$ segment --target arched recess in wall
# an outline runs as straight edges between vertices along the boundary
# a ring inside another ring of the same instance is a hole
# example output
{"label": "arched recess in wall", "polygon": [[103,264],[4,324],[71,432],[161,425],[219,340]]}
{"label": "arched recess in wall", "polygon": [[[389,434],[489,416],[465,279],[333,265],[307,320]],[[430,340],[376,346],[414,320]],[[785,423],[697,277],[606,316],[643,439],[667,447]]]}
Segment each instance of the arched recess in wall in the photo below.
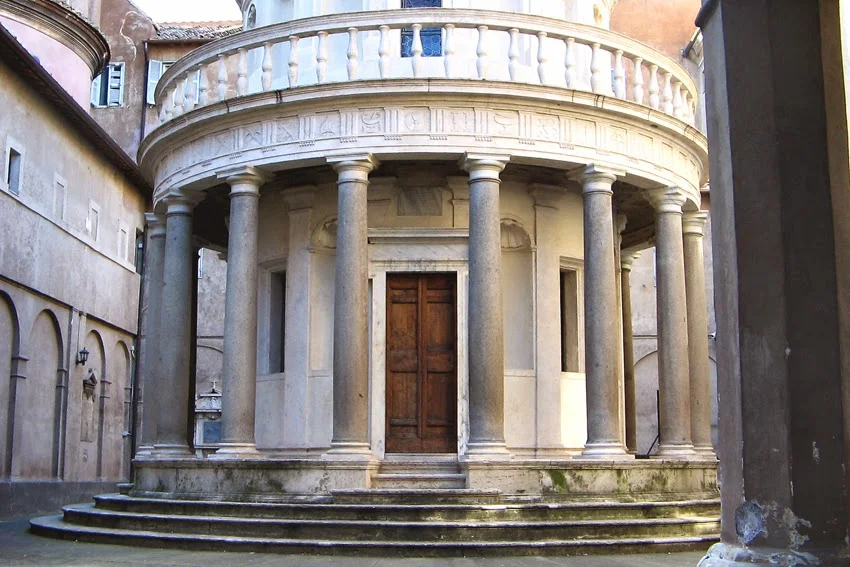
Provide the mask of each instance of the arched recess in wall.
{"label": "arched recess in wall", "polygon": [[78,468],[81,480],[88,481],[96,480],[101,476],[103,457],[104,405],[108,397],[112,395],[111,383],[107,371],[104,342],[100,333],[92,328],[86,335],[84,346],[89,353],[87,362],[82,375],[81,391],[77,396],[80,406],[80,444]]}
{"label": "arched recess in wall", "polygon": [[13,374],[17,374],[17,357],[19,353],[20,343],[20,331],[18,315],[14,304],[10,296],[0,290],[0,478],[8,478],[10,471],[14,408],[14,389],[18,380]]}
{"label": "arched recess in wall", "polygon": [[528,232],[517,219],[503,218],[500,225],[501,235],[503,304],[505,368],[512,370],[534,370],[533,349],[534,336],[533,313],[533,267],[531,245],[531,239]]}
{"label": "arched recess in wall", "polygon": [[124,432],[129,430],[131,415],[130,407],[131,395],[131,359],[129,349],[123,341],[118,341],[112,348],[107,358],[108,366],[103,394],[102,441],[102,464],[99,476],[105,480],[118,480],[126,477],[125,464],[129,451],[130,436],[123,436]]}
{"label": "arched recess in wall", "polygon": [[62,389],[57,387],[62,379],[63,365],[62,357],[63,349],[62,333],[56,316],[51,310],[43,310],[37,316],[31,329],[27,345],[29,353],[25,377],[17,380],[14,419],[11,466],[11,477],[16,479],[37,480],[56,478],[58,473],[59,439],[58,420],[60,413]]}

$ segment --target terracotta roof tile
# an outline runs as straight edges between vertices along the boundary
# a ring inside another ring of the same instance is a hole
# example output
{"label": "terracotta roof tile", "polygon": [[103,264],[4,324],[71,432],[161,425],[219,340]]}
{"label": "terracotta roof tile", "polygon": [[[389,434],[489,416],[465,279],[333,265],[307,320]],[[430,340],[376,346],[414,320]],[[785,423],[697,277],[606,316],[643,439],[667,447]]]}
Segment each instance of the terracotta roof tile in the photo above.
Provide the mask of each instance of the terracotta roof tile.
{"label": "terracotta roof tile", "polygon": [[241,21],[210,21],[208,22],[168,22],[156,24],[157,30],[157,39],[162,40],[200,40],[217,39],[225,37],[241,31]]}

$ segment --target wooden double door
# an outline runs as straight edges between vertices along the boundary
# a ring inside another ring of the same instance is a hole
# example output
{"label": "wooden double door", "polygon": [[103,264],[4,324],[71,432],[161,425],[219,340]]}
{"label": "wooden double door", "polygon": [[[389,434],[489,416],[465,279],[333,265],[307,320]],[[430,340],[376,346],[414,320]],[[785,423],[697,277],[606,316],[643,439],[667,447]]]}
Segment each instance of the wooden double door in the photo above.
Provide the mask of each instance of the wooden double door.
{"label": "wooden double door", "polygon": [[399,453],[455,453],[457,449],[457,327],[456,274],[432,273],[397,273],[387,275],[386,424],[386,451]]}

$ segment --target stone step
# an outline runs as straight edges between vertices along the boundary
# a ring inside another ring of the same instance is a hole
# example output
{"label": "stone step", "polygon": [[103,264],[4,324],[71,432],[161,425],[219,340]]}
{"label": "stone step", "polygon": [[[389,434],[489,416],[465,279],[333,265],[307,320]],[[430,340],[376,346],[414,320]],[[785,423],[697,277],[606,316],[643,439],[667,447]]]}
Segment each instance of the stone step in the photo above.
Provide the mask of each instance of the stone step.
{"label": "stone step", "polygon": [[507,502],[480,504],[424,504],[374,503],[366,496],[367,502],[345,503],[247,503],[214,501],[208,502],[150,498],[136,498],[113,494],[96,496],[95,500],[97,509],[125,512],[180,515],[284,519],[386,520],[397,521],[513,520],[546,521],[594,519],[598,520],[632,518],[697,517],[717,518],[721,512],[719,500],[697,501],[622,503],[600,502],[531,502],[527,503]]}
{"label": "stone step", "polygon": [[200,533],[225,537],[234,534],[250,534],[256,537],[280,537],[296,540],[319,540],[331,534],[337,541],[433,541],[456,542],[582,539],[619,539],[633,537],[703,536],[716,534],[720,528],[718,518],[654,518],[603,520],[537,521],[512,520],[496,521],[440,521],[434,520],[407,522],[378,520],[284,519],[200,516],[122,512],[97,509],[92,503],[64,507],[64,521],[79,526],[112,528],[130,531],[164,531],[189,534]]}
{"label": "stone step", "polygon": [[482,556],[641,553],[704,550],[718,539],[717,532],[695,536],[635,537],[610,539],[580,538],[565,538],[546,540],[534,539],[481,541],[399,540],[371,539],[346,541],[325,537],[313,539],[202,534],[198,533],[173,533],[168,530],[168,521],[163,525],[164,531],[117,529],[113,527],[87,526],[76,525],[63,521],[63,515],[36,518],[31,521],[31,531],[36,534],[77,541],[201,550],[246,551],[287,553],[392,556],[403,555],[422,557],[449,556]]}
{"label": "stone step", "polygon": [[408,489],[426,488],[439,489],[463,489],[466,485],[466,475],[458,473],[401,472],[387,473],[380,472],[372,476],[372,483],[374,488],[381,489],[403,488]]}
{"label": "stone step", "polygon": [[414,488],[410,489],[400,488],[377,488],[373,489],[332,490],[331,494],[334,503],[345,504],[495,504],[501,503],[501,492],[497,490],[465,489]]}

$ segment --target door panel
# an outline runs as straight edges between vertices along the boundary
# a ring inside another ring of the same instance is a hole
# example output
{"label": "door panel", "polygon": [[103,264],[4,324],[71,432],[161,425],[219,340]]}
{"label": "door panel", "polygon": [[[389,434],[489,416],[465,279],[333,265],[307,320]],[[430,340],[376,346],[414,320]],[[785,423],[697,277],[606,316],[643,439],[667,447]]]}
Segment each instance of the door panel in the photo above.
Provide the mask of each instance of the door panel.
{"label": "door panel", "polygon": [[387,452],[455,452],[457,444],[457,394],[456,279],[455,274],[389,274],[387,278]]}

